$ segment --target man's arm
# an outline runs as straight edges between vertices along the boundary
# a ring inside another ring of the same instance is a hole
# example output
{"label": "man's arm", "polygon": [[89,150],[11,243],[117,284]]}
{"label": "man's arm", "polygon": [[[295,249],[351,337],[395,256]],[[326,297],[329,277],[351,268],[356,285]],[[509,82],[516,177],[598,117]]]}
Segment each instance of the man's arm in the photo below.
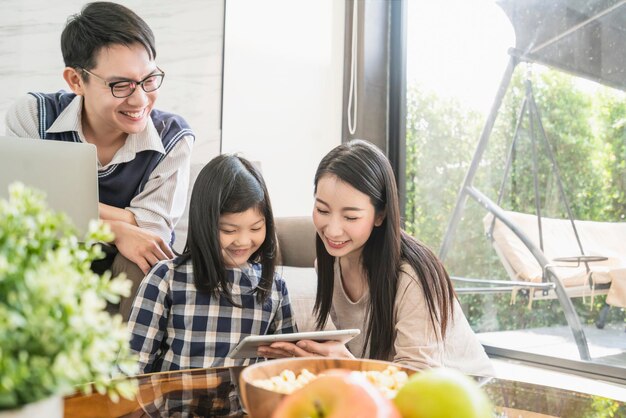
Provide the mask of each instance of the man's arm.
{"label": "man's arm", "polygon": [[109,224],[116,237],[114,243],[121,254],[136,264],[146,274],[152,266],[161,260],[173,258],[174,254],[169,246],[173,228],[183,212],[187,199],[187,193],[189,182],[189,169],[192,141],[192,137],[186,136],[176,145],[153,171],[142,192],[131,201],[130,206],[124,209],[100,204],[100,218]]}
{"label": "man's arm", "polygon": [[102,203],[99,203],[99,216],[101,220],[106,221],[119,221],[127,223],[132,225],[137,226],[134,214],[130,211],[125,209],[119,208]]}
{"label": "man's arm", "polygon": [[174,254],[169,245],[158,235],[134,225],[121,221],[111,221],[103,220],[108,224],[115,236],[113,243],[121,254],[134,263],[146,274],[150,271],[151,267],[159,261],[173,258]]}
{"label": "man's arm", "polygon": [[159,236],[149,231],[143,230],[137,226],[133,212],[101,203],[99,203],[99,209],[100,219],[108,224],[115,236],[114,243],[120,253],[133,262],[146,274],[154,264],[161,260],[173,258],[174,255],[168,244]]}
{"label": "man's arm", "polygon": [[126,209],[134,215],[136,225],[143,229],[147,230],[159,235],[164,241],[169,242],[174,228],[184,211],[187,200],[189,184],[191,152],[194,139],[190,136],[184,136],[158,165],[151,174],[141,193],[134,197]]}

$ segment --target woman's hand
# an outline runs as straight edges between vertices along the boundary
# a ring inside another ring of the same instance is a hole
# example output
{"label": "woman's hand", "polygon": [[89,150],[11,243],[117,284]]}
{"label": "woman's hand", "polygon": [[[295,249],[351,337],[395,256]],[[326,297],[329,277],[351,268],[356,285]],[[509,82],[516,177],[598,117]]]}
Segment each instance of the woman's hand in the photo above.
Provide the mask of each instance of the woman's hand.
{"label": "woman's hand", "polygon": [[271,358],[298,357],[320,356],[325,357],[348,358],[355,358],[343,344],[335,341],[328,341],[320,343],[310,340],[301,340],[295,344],[288,342],[275,342],[268,346],[261,346],[258,350],[258,355],[262,357]]}

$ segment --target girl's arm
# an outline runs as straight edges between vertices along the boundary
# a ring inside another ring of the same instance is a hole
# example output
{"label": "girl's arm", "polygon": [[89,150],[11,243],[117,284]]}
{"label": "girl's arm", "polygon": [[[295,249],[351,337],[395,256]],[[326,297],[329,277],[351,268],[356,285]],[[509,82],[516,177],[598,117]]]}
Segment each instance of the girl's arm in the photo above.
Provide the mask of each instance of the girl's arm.
{"label": "girl's arm", "polygon": [[154,372],[153,367],[159,351],[167,325],[169,313],[169,277],[173,273],[166,263],[160,263],[145,277],[139,287],[137,295],[134,301],[128,324],[128,328],[131,334],[130,346],[132,351],[138,355],[138,361],[141,373]]}
{"label": "girl's arm", "polygon": [[[270,327],[270,333],[280,334],[297,332],[297,325],[295,321],[295,317],[293,313],[286,283],[279,274],[275,274],[275,282],[280,294],[280,302],[272,323]],[[260,346],[257,352],[260,357],[271,358],[293,357],[290,351],[286,351],[279,347],[274,348],[274,344],[285,344],[293,350],[294,344],[286,342],[284,343],[274,343],[270,346]]]}
{"label": "girl's arm", "polygon": [[270,333],[279,334],[299,332],[298,330],[291,304],[286,283],[279,274],[276,273],[274,280],[280,295],[280,300],[279,305],[273,319],[273,322],[270,326]]}

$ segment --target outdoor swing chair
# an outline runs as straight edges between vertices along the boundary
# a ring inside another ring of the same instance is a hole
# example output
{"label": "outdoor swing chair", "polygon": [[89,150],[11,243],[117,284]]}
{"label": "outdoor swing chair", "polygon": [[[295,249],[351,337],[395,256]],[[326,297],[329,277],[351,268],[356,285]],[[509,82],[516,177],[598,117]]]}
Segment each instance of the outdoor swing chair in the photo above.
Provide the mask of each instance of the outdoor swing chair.
{"label": "outdoor swing chair", "polygon": [[[566,197],[564,186],[534,98],[531,81],[526,81],[525,94],[510,148],[498,197],[494,201],[478,189],[473,183],[500,108],[518,63],[537,63],[622,90],[626,88],[626,0],[593,0],[589,1],[561,0],[501,0],[497,3],[505,12],[515,29],[516,45],[509,50],[510,59],[462,185],[440,249],[440,257],[445,261],[469,196],[488,211],[483,220],[485,231],[511,280],[490,280],[454,277],[466,286],[457,288],[457,293],[491,293],[524,289],[532,297],[556,297],[562,307],[582,360],[591,360],[586,336],[570,297],[607,294],[607,304],[626,308],[626,223],[612,223],[575,220]],[[532,172],[535,196],[535,214],[506,211],[500,206],[514,151],[518,141],[520,124],[527,117],[531,144]],[[537,159],[542,155],[547,157],[557,181],[558,191],[569,219],[555,219],[542,216],[537,177]],[[603,327],[608,305],[606,305],[597,322],[599,328]]]}

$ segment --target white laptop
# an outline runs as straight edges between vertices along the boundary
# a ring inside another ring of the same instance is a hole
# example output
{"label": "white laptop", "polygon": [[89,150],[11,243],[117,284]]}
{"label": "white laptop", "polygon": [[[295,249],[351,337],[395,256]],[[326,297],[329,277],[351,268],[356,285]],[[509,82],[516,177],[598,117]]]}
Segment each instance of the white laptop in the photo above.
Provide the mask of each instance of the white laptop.
{"label": "white laptop", "polygon": [[8,198],[8,187],[12,182],[18,181],[41,190],[46,194],[48,205],[55,210],[65,212],[77,228],[81,238],[86,233],[90,219],[98,219],[98,184],[96,147],[91,144],[62,142],[62,141],[7,137],[0,136],[0,198]]}

